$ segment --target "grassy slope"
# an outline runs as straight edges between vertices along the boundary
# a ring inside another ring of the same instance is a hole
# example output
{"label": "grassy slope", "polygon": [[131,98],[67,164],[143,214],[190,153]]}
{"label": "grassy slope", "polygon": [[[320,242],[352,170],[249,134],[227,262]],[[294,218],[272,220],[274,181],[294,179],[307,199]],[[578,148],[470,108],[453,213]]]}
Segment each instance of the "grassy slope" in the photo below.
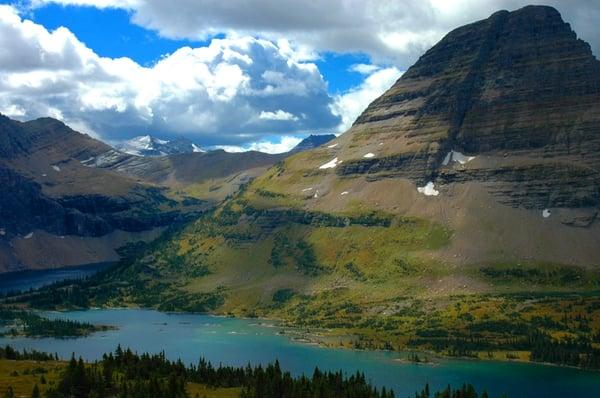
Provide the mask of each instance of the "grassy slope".
{"label": "grassy slope", "polygon": [[258,316],[278,318],[296,326],[308,327],[321,332],[308,337],[326,344],[352,347],[432,350],[452,355],[465,355],[501,359],[529,359],[530,337],[540,331],[548,334],[556,342],[579,338],[599,348],[600,318],[599,273],[591,269],[543,262],[500,262],[478,263],[461,266],[440,260],[434,253],[447,247],[453,239],[453,232],[442,225],[422,219],[369,210],[367,204],[354,202],[335,214],[309,211],[302,207],[303,197],[279,193],[266,184],[268,173],[213,213],[203,217],[154,247],[113,279],[120,281],[118,291],[107,303],[152,306],[165,310],[207,311],[242,316]]}
{"label": "grassy slope", "polygon": [[[286,170],[289,160],[272,168],[215,211],[153,244],[143,253],[115,273],[106,275],[85,289],[91,297],[89,305],[135,305],[155,307],[164,310],[205,311],[242,316],[260,316],[280,319],[292,325],[318,329],[319,333],[308,337],[326,344],[356,347],[403,349],[408,348],[428,349],[453,355],[471,355],[483,358],[527,359],[532,346],[531,338],[541,331],[557,342],[573,339],[589,344],[584,350],[600,347],[600,273],[593,268],[534,260],[520,260],[455,262],[453,257],[439,255],[455,243],[456,234],[451,224],[380,206],[370,198],[359,196],[339,203],[325,211],[303,187],[311,186],[310,179],[332,179],[329,175],[306,176]],[[356,188],[356,181],[334,179],[328,182],[334,192]],[[291,157],[293,163],[313,154],[306,153]]]}

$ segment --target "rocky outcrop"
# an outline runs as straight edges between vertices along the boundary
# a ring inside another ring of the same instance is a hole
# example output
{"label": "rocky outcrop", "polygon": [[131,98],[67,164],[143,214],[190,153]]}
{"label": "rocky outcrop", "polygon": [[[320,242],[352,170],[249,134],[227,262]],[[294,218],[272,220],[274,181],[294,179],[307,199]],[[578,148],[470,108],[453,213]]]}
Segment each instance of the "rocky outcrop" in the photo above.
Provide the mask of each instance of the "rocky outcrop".
{"label": "rocky outcrop", "polygon": [[165,226],[177,221],[183,221],[182,216],[179,212],[171,212],[159,211],[158,205],[169,201],[158,192],[142,192],[135,197],[124,198],[96,195],[81,195],[58,198],[53,198],[44,194],[40,185],[7,168],[0,166],[0,182],[5,194],[0,195],[0,227],[3,231],[2,238],[7,239],[19,235],[25,236],[38,228],[59,236],[70,235],[96,237],[103,236],[117,229],[124,231],[137,232],[148,230],[158,226]]}
{"label": "rocky outcrop", "polygon": [[315,135],[311,134],[294,147],[289,153],[295,153],[312,149],[316,148],[329,142],[337,137],[333,134]]}
{"label": "rocky outcrop", "polygon": [[[350,132],[356,145],[385,136],[393,136],[397,143],[394,154],[376,159],[350,160],[336,170],[338,175],[369,174],[373,178],[408,177],[418,182],[435,181],[442,183],[476,181],[484,183],[499,201],[515,206],[542,208],[550,205],[564,207],[600,206],[600,62],[594,58],[588,44],[580,40],[554,8],[541,6],[529,6],[513,12],[501,11],[484,20],[456,29],[423,55],[386,93],[372,103],[356,121]],[[465,167],[442,163],[451,150],[481,158]],[[497,169],[498,160],[515,156],[520,159],[512,165],[505,162]]]}

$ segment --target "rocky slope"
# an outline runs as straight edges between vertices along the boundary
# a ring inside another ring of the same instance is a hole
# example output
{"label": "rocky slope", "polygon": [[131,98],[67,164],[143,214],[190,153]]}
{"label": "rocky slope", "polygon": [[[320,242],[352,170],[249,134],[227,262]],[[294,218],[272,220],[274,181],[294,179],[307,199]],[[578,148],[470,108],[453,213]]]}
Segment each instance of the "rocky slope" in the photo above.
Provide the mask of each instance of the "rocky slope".
{"label": "rocky slope", "polygon": [[[281,156],[258,153],[229,154],[222,151],[184,154],[159,157],[140,157],[120,152],[101,142],[74,131],[56,119],[44,118],[22,123],[0,115],[0,184],[4,191],[0,198],[0,272],[28,268],[44,268],[114,260],[118,258],[114,250],[128,241],[155,237],[161,228],[187,219],[193,215],[208,209],[269,166],[280,160]],[[210,180],[222,184],[207,197],[202,197],[202,192],[186,193],[173,191]]]}

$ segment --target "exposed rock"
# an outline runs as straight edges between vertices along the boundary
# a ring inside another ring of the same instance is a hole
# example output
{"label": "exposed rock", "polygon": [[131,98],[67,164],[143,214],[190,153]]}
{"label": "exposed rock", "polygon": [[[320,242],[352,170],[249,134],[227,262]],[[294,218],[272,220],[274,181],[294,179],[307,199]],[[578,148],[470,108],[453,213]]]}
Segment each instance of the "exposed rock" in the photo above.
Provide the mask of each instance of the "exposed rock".
{"label": "exposed rock", "polygon": [[[513,12],[501,11],[484,20],[456,29],[423,55],[386,93],[372,103],[356,121],[349,133],[353,135],[352,144],[361,145],[384,136],[394,136],[397,146],[393,154],[377,159],[358,159],[349,161],[335,170],[339,175],[360,174],[376,174],[380,177],[408,177],[420,184],[438,179],[445,182],[482,181],[500,201],[515,206],[534,207],[540,209],[547,207],[586,207],[600,206],[600,62],[595,59],[588,44],[579,39],[554,8],[541,6],[529,6]],[[450,150],[479,157],[484,154],[492,163],[470,162],[468,167],[460,168],[443,164]],[[506,158],[510,160],[514,155],[522,159],[495,169],[494,158]]]}
{"label": "exposed rock", "polygon": [[315,135],[310,135],[304,139],[289,152],[291,153],[295,153],[312,149],[316,148],[327,143],[336,138],[337,137],[333,134]]}

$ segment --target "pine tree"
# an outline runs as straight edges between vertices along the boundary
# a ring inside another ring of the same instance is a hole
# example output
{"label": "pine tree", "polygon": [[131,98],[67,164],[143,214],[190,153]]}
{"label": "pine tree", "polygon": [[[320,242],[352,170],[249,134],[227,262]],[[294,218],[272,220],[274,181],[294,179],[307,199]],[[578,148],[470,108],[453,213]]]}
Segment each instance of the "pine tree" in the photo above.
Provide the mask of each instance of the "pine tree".
{"label": "pine tree", "polygon": [[39,388],[37,384],[37,382],[34,386],[32,391],[31,398],[39,398],[41,397]]}

